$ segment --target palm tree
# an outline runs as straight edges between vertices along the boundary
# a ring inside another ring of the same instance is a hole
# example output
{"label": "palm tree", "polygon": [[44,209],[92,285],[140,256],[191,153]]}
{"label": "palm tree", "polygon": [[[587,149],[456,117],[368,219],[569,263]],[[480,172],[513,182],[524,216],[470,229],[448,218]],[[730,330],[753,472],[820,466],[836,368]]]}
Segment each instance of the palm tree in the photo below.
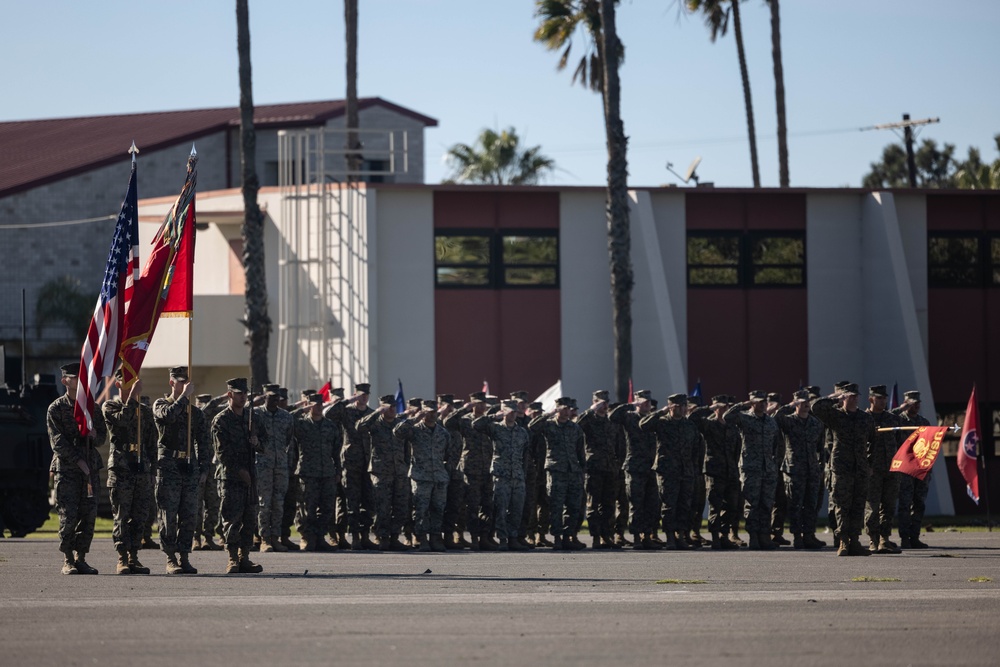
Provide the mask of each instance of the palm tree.
{"label": "palm tree", "polygon": [[358,111],[357,71],[358,35],[358,0],[344,0],[346,40],[346,82],[345,119],[347,132],[346,136],[347,162],[348,169],[347,180],[352,180],[358,177],[361,166],[361,158],[359,153],[355,152],[360,150],[361,146],[357,130],[359,126]]}
{"label": "palm tree", "polygon": [[474,145],[456,144],[449,149],[446,156],[452,168],[452,176],[444,182],[464,182],[501,185],[505,184],[516,185],[537,184],[546,174],[554,169],[554,161],[540,154],[541,146],[521,150],[515,129],[511,127],[499,133],[489,129],[482,130]]}
{"label": "palm tree", "polygon": [[625,53],[616,31],[616,0],[536,0],[536,16],[541,20],[534,39],[541,42],[550,50],[563,50],[557,68],[562,71],[568,63],[574,34],[581,30],[586,32],[584,54],[571,80],[586,85],[602,94],[608,158],[607,215],[614,340],[615,393],[618,401],[627,401],[629,380],[632,374],[631,313],[631,294],[634,281],[630,255],[630,234],[627,183],[627,141],[620,113],[620,91],[619,68]]}
{"label": "palm tree", "polygon": [[701,12],[710,31],[711,41],[715,42],[719,36],[724,36],[728,30],[730,14],[732,19],[744,94],[751,158],[753,185],[756,189],[760,187],[760,181],[752,99],[747,65],[744,48],[739,9],[739,0],[687,0],[687,10],[693,13]]}
{"label": "palm tree", "polygon": [[253,117],[254,111],[252,92],[249,22],[247,0],[236,0],[238,40],[240,103],[240,118],[242,194],[244,202],[244,222],[242,226],[243,256],[246,283],[244,324],[249,345],[251,376],[255,387],[270,382],[268,364],[268,351],[271,320],[268,315],[268,304],[265,274],[263,219],[257,200],[259,182],[256,170],[256,140]]}
{"label": "palm tree", "polygon": [[779,158],[779,187],[789,187],[789,176],[785,96],[781,48],[779,0],[767,0],[770,9],[771,17],[772,54],[775,85],[778,148]]}

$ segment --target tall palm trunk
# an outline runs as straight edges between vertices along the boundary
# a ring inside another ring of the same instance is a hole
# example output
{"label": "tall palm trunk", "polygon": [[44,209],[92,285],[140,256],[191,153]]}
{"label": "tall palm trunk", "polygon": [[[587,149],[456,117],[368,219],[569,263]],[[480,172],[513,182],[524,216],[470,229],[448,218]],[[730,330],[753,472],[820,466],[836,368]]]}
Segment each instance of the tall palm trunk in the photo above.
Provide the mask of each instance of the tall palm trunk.
{"label": "tall palm trunk", "polygon": [[789,187],[789,176],[785,95],[781,49],[779,0],[768,0],[771,14],[771,27],[773,70],[774,70],[779,161],[779,187]]}
{"label": "tall palm trunk", "polygon": [[256,170],[256,139],[253,119],[254,111],[252,92],[249,22],[247,0],[236,0],[238,40],[240,103],[241,172],[244,207],[244,222],[242,226],[243,260],[246,281],[244,323],[250,350],[250,364],[252,379],[255,387],[270,382],[268,366],[268,350],[271,321],[268,315],[268,305],[265,270],[263,219],[257,200],[259,182]]}
{"label": "tall palm trunk", "polygon": [[760,180],[752,99],[748,72],[744,48],[739,7],[739,0],[732,0],[732,12],[734,24],[734,31],[737,48],[745,101],[752,168],[753,187],[760,188]]}
{"label": "tall palm trunk", "polygon": [[624,402],[628,400],[628,383],[632,373],[632,341],[631,294],[634,280],[630,257],[630,233],[627,185],[627,139],[620,114],[619,50],[615,16],[615,0],[601,0],[601,50],[604,58],[603,89],[608,157],[607,217],[608,221],[608,242],[610,262],[614,347],[614,383],[617,401]]}
{"label": "tall palm trunk", "polygon": [[346,149],[352,152],[348,154],[347,161],[348,170],[347,181],[355,180],[358,176],[361,168],[361,159],[359,154],[353,152],[361,148],[357,129],[359,125],[358,112],[357,72],[358,30],[358,0],[344,0],[346,41]]}

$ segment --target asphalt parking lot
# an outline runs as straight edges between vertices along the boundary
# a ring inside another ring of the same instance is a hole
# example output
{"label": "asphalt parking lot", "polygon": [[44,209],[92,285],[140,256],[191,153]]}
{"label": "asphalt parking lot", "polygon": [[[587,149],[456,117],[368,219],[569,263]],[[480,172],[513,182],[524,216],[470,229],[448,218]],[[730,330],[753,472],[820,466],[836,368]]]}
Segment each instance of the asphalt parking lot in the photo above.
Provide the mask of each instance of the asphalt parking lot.
{"label": "asphalt parking lot", "polygon": [[194,552],[192,562],[201,572],[195,576],[165,576],[163,553],[147,550],[139,554],[153,575],[114,576],[115,555],[110,540],[96,540],[88,561],[102,572],[99,576],[60,576],[61,558],[53,539],[0,539],[0,665],[183,664],[281,665],[286,664],[572,664],[895,665],[996,665],[1000,660],[1000,532],[939,532],[926,536],[931,549],[869,558],[836,558],[832,549],[806,553],[785,547],[775,552],[603,552],[455,553],[434,554],[361,552],[253,554],[266,570],[261,575],[225,575],[225,552]]}

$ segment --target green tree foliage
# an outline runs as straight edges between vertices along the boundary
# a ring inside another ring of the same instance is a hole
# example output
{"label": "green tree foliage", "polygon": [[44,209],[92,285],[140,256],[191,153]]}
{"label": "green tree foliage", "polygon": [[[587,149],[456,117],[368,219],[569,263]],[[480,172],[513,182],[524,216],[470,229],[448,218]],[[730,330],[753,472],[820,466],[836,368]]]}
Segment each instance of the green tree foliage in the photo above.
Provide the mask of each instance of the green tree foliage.
{"label": "green tree foliage", "polygon": [[[1000,158],[991,164],[985,164],[978,149],[970,146],[966,159],[960,161],[955,158],[956,146],[947,143],[940,147],[933,139],[924,139],[915,153],[916,178],[918,187],[927,188],[992,189],[1000,189]],[[866,188],[908,188],[908,170],[905,148],[900,144],[893,143],[883,149],[881,160],[870,165],[870,172],[863,177],[862,186]],[[993,138],[1000,153],[1000,133]]]}
{"label": "green tree foliage", "polygon": [[520,185],[537,184],[556,167],[553,160],[541,154],[541,147],[522,148],[516,131],[512,127],[498,133],[494,130],[484,129],[473,145],[457,143],[448,150],[446,158],[453,172],[445,182],[458,182],[503,185]]}
{"label": "green tree foliage", "polygon": [[41,288],[37,296],[35,312],[35,323],[40,337],[42,328],[50,326],[64,327],[72,331],[72,336],[82,344],[87,332],[94,310],[99,295],[83,293],[79,280],[66,276],[47,281]]}

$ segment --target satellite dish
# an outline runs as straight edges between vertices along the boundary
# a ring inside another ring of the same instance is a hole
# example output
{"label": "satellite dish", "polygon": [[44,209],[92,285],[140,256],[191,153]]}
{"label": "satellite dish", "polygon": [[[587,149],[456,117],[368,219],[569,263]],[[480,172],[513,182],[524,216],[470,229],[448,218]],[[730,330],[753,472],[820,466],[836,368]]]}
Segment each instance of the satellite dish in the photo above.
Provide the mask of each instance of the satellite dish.
{"label": "satellite dish", "polygon": [[685,183],[686,183],[693,179],[696,185],[699,183],[698,178],[695,172],[697,168],[700,164],[702,160],[702,156],[697,156],[692,162],[688,168],[683,179]]}

